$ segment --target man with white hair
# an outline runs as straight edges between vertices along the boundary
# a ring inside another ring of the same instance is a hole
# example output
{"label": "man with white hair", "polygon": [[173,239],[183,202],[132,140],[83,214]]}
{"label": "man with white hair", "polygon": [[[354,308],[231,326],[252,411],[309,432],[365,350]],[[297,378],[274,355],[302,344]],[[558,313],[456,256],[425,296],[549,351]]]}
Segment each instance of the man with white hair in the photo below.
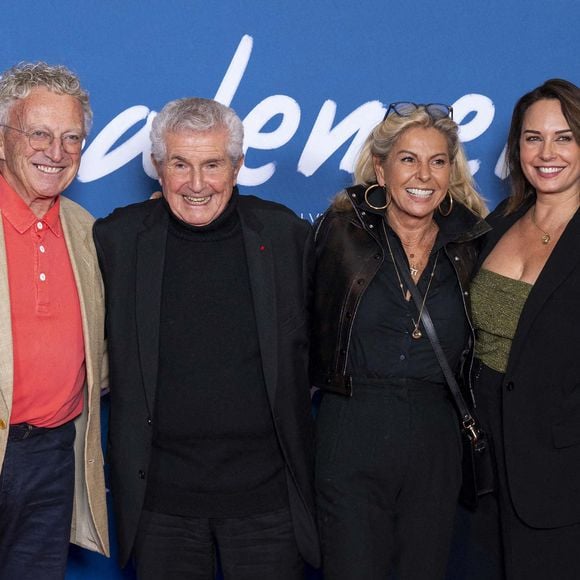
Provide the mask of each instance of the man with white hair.
{"label": "man with white hair", "polygon": [[123,208],[95,224],[94,235],[106,289],[111,383],[110,454],[113,493],[122,565],[133,552],[139,579],[187,578],[214,579],[217,552],[227,579],[303,579],[303,560],[318,565],[318,547],[314,515],[312,483],[312,431],[309,396],[307,303],[313,258],[311,227],[282,205],[238,193],[236,179],[243,162],[243,125],[233,110],[209,99],[190,98],[169,102],[154,119],[151,132],[152,154],[164,197]]}
{"label": "man with white hair", "polygon": [[21,64],[4,72],[0,79],[0,526],[0,579],[64,579],[69,541],[108,555],[106,504],[100,439],[99,408],[104,341],[103,289],[91,234],[93,219],[83,208],[61,195],[75,177],[79,169],[82,144],[93,120],[88,98],[77,77],[63,66],[50,66],[44,63]]}

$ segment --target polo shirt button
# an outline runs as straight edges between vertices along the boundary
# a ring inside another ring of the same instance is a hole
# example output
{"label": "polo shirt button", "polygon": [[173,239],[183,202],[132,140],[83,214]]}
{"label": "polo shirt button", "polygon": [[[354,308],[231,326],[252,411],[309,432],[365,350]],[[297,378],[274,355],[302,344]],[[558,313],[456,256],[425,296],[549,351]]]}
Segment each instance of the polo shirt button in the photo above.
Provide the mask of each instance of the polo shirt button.
{"label": "polo shirt button", "polygon": [[145,472],[143,470],[139,470],[138,475],[140,479],[145,479]]}
{"label": "polo shirt button", "polygon": [[5,421],[2,419],[0,419],[0,428],[1,430],[5,430],[7,426]]}
{"label": "polo shirt button", "polygon": [[41,273],[39,276],[39,279],[44,282],[46,280],[46,276],[45,273]]}
{"label": "polo shirt button", "polygon": [[507,391],[513,391],[515,387],[514,383],[511,381],[509,381],[506,386]]}
{"label": "polo shirt button", "polygon": [[44,227],[42,222],[37,222],[36,226],[38,230],[42,230],[43,228]]}
{"label": "polo shirt button", "polygon": [[46,251],[44,246],[42,245],[39,246],[39,250],[41,253],[45,253],[45,251]]}

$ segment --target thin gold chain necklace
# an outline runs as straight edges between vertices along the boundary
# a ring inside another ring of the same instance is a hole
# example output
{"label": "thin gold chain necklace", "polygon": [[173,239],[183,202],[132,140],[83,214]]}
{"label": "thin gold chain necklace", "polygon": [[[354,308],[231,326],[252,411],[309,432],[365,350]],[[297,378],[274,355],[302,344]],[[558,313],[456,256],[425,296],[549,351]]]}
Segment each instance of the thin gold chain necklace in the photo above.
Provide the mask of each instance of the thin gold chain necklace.
{"label": "thin gold chain necklace", "polygon": [[[552,235],[542,229],[537,223],[535,217],[535,211],[536,207],[535,203],[532,207],[530,214],[532,224],[543,234],[541,238],[541,242],[545,245],[549,244],[552,238]],[[565,223],[566,225],[574,215],[578,209],[578,206],[574,211],[570,217]]]}
{"label": "thin gold chain necklace", "polygon": [[432,220],[426,230],[427,234],[419,235],[416,240],[410,241],[406,241],[400,238],[401,243],[404,247],[408,247],[425,245],[424,243],[426,239],[428,239],[437,228],[437,224]]}
{"label": "thin gold chain necklace", "polygon": [[[428,235],[421,243],[411,242],[405,242],[402,238],[400,239],[401,243],[405,248],[409,248],[408,258],[409,256],[409,270],[413,279],[417,279],[422,268],[424,259],[426,258],[425,264],[427,263],[430,252],[433,245],[434,239],[430,239],[432,235],[437,233],[437,227],[435,223],[431,222]],[[416,251],[412,252],[409,250],[414,246],[418,247]],[[425,239],[427,240],[427,244],[424,243]]]}
{"label": "thin gold chain necklace", "polygon": [[551,235],[545,231],[541,228],[540,228],[535,219],[535,203],[533,207],[530,214],[532,223],[543,235],[542,234],[541,240],[542,244],[547,245],[551,240]]}
{"label": "thin gold chain necklace", "polygon": [[[419,327],[427,298],[436,269],[439,255],[437,251],[427,286],[418,315],[417,321],[415,322],[414,318],[411,319],[414,326],[411,335],[413,339],[418,340],[423,336]],[[405,292],[401,277],[397,267],[384,222],[383,220],[383,229],[389,252],[404,301],[409,302],[408,296],[410,291]]]}

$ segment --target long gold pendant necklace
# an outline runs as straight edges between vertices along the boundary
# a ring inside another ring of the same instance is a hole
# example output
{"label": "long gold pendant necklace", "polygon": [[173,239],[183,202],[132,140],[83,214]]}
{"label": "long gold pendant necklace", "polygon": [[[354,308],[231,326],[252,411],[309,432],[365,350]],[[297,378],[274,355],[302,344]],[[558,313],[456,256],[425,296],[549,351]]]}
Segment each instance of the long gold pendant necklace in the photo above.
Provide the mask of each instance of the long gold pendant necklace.
{"label": "long gold pendant necklace", "polygon": [[[418,315],[417,321],[411,318],[414,327],[411,335],[413,339],[418,340],[423,336],[419,327],[427,298],[436,269],[439,255],[437,251],[427,286]],[[408,290],[405,292],[401,277],[395,261],[394,255],[390,243],[384,222],[383,223],[383,229],[389,252],[393,265],[398,282],[404,301],[408,302],[410,298],[410,291]],[[413,277],[413,267],[411,265],[410,272]]]}

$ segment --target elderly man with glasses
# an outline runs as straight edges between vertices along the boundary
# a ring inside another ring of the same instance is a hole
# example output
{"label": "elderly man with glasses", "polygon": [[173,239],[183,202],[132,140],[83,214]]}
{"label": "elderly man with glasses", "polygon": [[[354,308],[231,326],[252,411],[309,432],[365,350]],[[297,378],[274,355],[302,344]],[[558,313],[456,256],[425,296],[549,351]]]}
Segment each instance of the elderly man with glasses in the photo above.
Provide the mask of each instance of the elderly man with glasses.
{"label": "elderly man with glasses", "polygon": [[61,195],[75,177],[80,166],[82,144],[93,118],[88,98],[77,77],[64,67],[38,63],[18,65],[6,71],[0,79],[0,552],[0,579],[63,579],[65,572],[69,541],[108,555],[105,491],[100,441],[99,408],[104,346],[103,290],[91,234],[93,218],[81,207]]}

